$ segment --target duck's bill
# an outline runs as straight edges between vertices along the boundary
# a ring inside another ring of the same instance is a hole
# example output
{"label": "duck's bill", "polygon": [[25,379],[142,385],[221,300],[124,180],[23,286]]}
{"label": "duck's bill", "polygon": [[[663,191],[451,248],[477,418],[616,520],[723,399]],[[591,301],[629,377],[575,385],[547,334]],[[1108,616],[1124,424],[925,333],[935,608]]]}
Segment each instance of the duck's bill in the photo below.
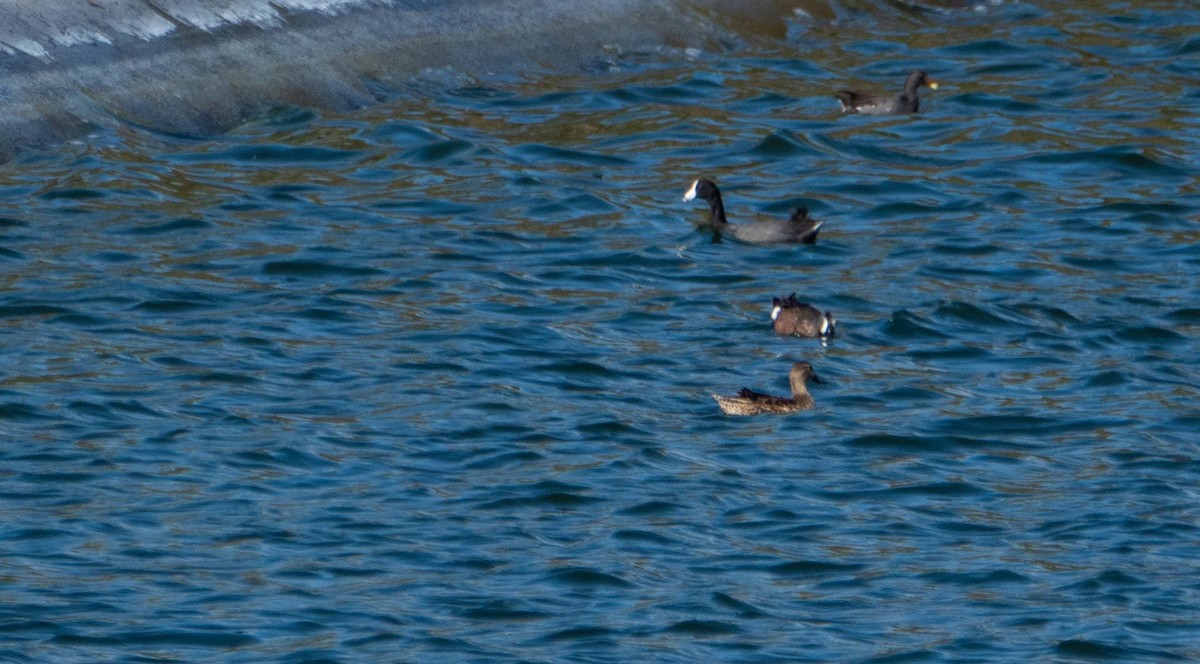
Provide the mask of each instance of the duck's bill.
{"label": "duck's bill", "polygon": [[699,180],[695,180],[692,184],[683,197],[683,202],[688,202],[692,200],[696,197],[696,190]]}
{"label": "duck's bill", "polygon": [[937,90],[940,84],[936,81],[932,81],[932,80],[928,82],[928,87],[933,90]]}

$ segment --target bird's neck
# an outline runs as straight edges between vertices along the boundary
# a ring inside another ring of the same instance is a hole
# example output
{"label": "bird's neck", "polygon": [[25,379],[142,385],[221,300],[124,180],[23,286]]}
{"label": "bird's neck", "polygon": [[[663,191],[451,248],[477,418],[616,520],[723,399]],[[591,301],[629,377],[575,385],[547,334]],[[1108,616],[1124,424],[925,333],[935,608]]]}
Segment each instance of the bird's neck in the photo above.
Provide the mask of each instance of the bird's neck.
{"label": "bird's neck", "polygon": [[916,98],[918,89],[920,86],[920,79],[916,76],[910,76],[906,81],[904,89],[904,95],[910,98]]}
{"label": "bird's neck", "polygon": [[798,400],[804,397],[808,396],[808,392],[805,378],[800,377],[796,377],[790,379],[793,398],[794,399]]}
{"label": "bird's neck", "polygon": [[727,221],[722,199],[719,193],[711,198],[709,202],[710,208],[710,222],[714,225],[726,225]]}

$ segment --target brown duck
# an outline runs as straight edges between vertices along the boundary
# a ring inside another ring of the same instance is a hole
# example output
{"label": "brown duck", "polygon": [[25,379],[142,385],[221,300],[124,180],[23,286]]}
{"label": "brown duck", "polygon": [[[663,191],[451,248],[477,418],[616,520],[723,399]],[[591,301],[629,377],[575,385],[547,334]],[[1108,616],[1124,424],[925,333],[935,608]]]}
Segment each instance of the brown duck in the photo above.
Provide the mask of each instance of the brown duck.
{"label": "brown duck", "polygon": [[827,337],[834,336],[836,321],[830,311],[823,312],[808,304],[797,301],[794,293],[787,298],[777,297],[772,299],[771,317],[774,331],[780,335],[791,335],[805,337]]}
{"label": "brown duck", "polygon": [[811,364],[803,361],[793,363],[789,376],[793,397],[781,397],[762,394],[743,387],[737,395],[731,396],[712,395],[724,413],[730,415],[785,414],[813,408],[814,402],[807,388],[807,381],[820,382]]}

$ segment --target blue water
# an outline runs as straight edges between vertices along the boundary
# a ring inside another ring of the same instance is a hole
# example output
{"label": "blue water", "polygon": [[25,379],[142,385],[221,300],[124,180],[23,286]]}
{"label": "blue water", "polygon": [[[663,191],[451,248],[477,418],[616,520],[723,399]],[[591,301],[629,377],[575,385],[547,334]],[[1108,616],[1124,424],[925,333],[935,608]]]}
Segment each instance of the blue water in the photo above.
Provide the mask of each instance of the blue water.
{"label": "blue water", "polygon": [[[461,85],[417,84],[374,107],[340,114],[281,108],[221,137],[185,140],[128,127],[0,166],[0,543],[0,660],[16,662],[830,662],[1194,661],[1200,658],[1200,130],[1200,8],[1174,3],[1007,3],[955,11],[853,5],[830,18],[794,16],[785,36],[754,34],[722,51],[613,54],[594,70]],[[815,247],[758,247],[713,240],[681,193],[702,174],[721,183],[732,221],[782,216],[799,203],[827,222]],[[747,387],[785,394],[787,367],[804,358],[822,375],[813,411],[785,417],[726,418],[708,395]],[[840,88],[893,89],[918,65],[943,82],[916,117],[839,116],[832,93]],[[794,292],[837,315],[840,334],[828,343],[772,335],[770,298]]]}

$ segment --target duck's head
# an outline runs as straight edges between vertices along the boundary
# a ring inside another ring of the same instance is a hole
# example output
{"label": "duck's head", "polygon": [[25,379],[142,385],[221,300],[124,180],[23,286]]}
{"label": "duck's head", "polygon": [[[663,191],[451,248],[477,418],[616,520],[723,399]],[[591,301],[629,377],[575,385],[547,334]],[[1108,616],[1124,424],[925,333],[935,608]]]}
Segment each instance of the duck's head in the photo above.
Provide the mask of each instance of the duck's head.
{"label": "duck's head", "polygon": [[794,392],[798,392],[797,387],[803,387],[807,382],[819,383],[823,382],[817,375],[812,365],[806,361],[801,361],[793,364],[789,374],[789,378]]}
{"label": "duck's head", "polygon": [[697,198],[707,202],[711,202],[713,198],[719,196],[719,191],[716,185],[713,181],[706,179],[698,179],[692,183],[691,187],[686,191],[683,197],[683,202],[689,202]]}
{"label": "duck's head", "polygon": [[933,90],[937,90],[939,86],[937,81],[929,77],[928,73],[922,70],[918,70],[911,73],[909,77],[909,82],[906,88],[911,87],[912,91],[923,85],[928,87]]}

